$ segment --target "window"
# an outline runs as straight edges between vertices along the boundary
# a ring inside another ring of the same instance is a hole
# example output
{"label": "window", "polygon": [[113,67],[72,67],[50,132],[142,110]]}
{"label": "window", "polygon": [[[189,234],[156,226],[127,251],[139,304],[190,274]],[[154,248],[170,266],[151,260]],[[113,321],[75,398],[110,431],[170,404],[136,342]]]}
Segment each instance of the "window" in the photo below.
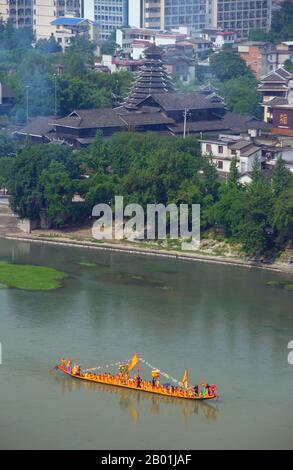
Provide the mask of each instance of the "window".
{"label": "window", "polygon": [[206,144],[206,152],[210,153],[212,150],[211,144]]}
{"label": "window", "polygon": [[223,146],[218,146],[218,153],[223,154]]}
{"label": "window", "polygon": [[284,113],[280,113],[279,120],[279,125],[283,126],[287,126],[288,124],[288,114]]}
{"label": "window", "polygon": [[221,161],[217,161],[217,164],[216,165],[218,169],[223,169],[223,162]]}

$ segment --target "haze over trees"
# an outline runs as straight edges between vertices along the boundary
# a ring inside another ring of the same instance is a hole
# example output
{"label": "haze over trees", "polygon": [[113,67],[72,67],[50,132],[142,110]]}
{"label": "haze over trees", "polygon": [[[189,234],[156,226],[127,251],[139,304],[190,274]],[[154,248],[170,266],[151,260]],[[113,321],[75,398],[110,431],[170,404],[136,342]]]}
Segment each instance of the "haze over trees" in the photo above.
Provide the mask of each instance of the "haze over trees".
{"label": "haze over trees", "polygon": [[65,54],[60,52],[60,47],[54,38],[38,41],[33,48],[32,44],[33,38],[30,28],[15,29],[10,22],[6,23],[0,19],[0,80],[11,88],[16,93],[16,104],[12,110],[10,118],[17,124],[24,124],[26,120],[27,101],[28,101],[29,117],[53,115],[55,110],[55,88],[57,96],[57,113],[64,115],[78,108],[88,108],[112,106],[114,98],[116,101],[123,100],[132,82],[132,74],[125,72],[109,74],[94,71],[94,45],[80,36],[73,39]]}

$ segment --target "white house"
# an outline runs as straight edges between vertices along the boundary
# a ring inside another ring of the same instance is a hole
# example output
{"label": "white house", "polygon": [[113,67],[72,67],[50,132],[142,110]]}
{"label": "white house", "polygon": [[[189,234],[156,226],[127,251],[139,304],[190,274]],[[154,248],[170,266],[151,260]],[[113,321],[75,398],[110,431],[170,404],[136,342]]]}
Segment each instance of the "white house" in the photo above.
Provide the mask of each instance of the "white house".
{"label": "white house", "polygon": [[203,155],[210,156],[218,172],[223,175],[229,175],[231,163],[233,158],[237,157],[237,165],[240,176],[248,175],[252,170],[254,162],[256,158],[261,164],[262,158],[262,149],[254,144],[251,140],[238,137],[238,141],[231,136],[216,140],[201,140],[201,151]]}
{"label": "white house", "polygon": [[201,35],[202,38],[212,43],[214,51],[215,50],[221,49],[224,45],[232,45],[236,42],[237,35],[235,31],[221,31],[214,29],[204,29],[206,30],[202,30]]}
{"label": "white house", "polygon": [[83,18],[67,17],[60,17],[51,22],[53,33],[52,33],[62,48],[63,53],[69,45],[72,37],[78,36],[82,36],[91,41],[96,42],[98,41],[99,31],[97,23]]}

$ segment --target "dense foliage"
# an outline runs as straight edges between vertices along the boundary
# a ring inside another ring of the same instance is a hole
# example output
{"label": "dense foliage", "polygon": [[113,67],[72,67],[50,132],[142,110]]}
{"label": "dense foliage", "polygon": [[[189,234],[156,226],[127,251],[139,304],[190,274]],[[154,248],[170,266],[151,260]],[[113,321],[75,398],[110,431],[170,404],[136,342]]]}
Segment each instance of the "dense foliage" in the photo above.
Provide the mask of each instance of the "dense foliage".
{"label": "dense foliage", "polygon": [[220,52],[213,55],[210,59],[210,71],[212,75],[214,84],[219,90],[220,94],[225,100],[227,107],[232,111],[236,113],[255,116],[261,118],[263,112],[260,104],[261,98],[257,90],[258,83],[254,75],[250,69],[238,54],[234,52],[228,47]]}
{"label": "dense foliage", "polygon": [[[12,165],[6,170],[5,181],[11,195],[11,207],[22,217],[38,218],[41,212],[45,212],[52,226],[59,227],[69,223],[86,221],[90,216],[93,206],[101,202],[114,205],[114,195],[123,195],[125,204],[133,202],[138,203],[145,207],[149,203],[189,203],[201,204],[201,218],[202,230],[212,230],[225,235],[228,239],[241,242],[245,253],[250,256],[261,256],[275,253],[293,240],[293,175],[286,169],[282,160],[278,159],[272,179],[267,179],[259,169],[259,162],[255,162],[252,174],[253,182],[249,186],[240,184],[236,160],[232,162],[231,172],[226,182],[218,180],[217,171],[208,156],[201,156],[198,141],[193,137],[172,139],[154,134],[118,133],[105,142],[99,132],[90,148],[77,151],[57,146],[27,146],[12,159]],[[79,203],[73,202],[73,197],[76,193],[83,197],[84,202]]]}

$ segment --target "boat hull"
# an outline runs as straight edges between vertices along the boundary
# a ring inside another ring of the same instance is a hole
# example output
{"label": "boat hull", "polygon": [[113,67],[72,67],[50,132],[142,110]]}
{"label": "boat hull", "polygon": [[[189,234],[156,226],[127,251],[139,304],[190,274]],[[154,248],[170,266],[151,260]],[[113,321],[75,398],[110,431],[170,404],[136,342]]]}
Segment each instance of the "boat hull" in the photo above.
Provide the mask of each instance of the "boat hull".
{"label": "boat hull", "polygon": [[216,395],[204,396],[203,397],[197,396],[192,397],[188,396],[182,396],[170,393],[165,393],[162,391],[154,389],[153,390],[149,390],[137,387],[124,384],[117,384],[109,382],[105,380],[101,380],[97,378],[92,378],[76,375],[68,371],[64,366],[58,365],[57,367],[60,371],[69,376],[75,379],[111,386],[116,387],[129,389],[147,393],[155,394],[167,397],[177,398],[179,399],[203,401],[207,400],[216,399],[217,397]]}

